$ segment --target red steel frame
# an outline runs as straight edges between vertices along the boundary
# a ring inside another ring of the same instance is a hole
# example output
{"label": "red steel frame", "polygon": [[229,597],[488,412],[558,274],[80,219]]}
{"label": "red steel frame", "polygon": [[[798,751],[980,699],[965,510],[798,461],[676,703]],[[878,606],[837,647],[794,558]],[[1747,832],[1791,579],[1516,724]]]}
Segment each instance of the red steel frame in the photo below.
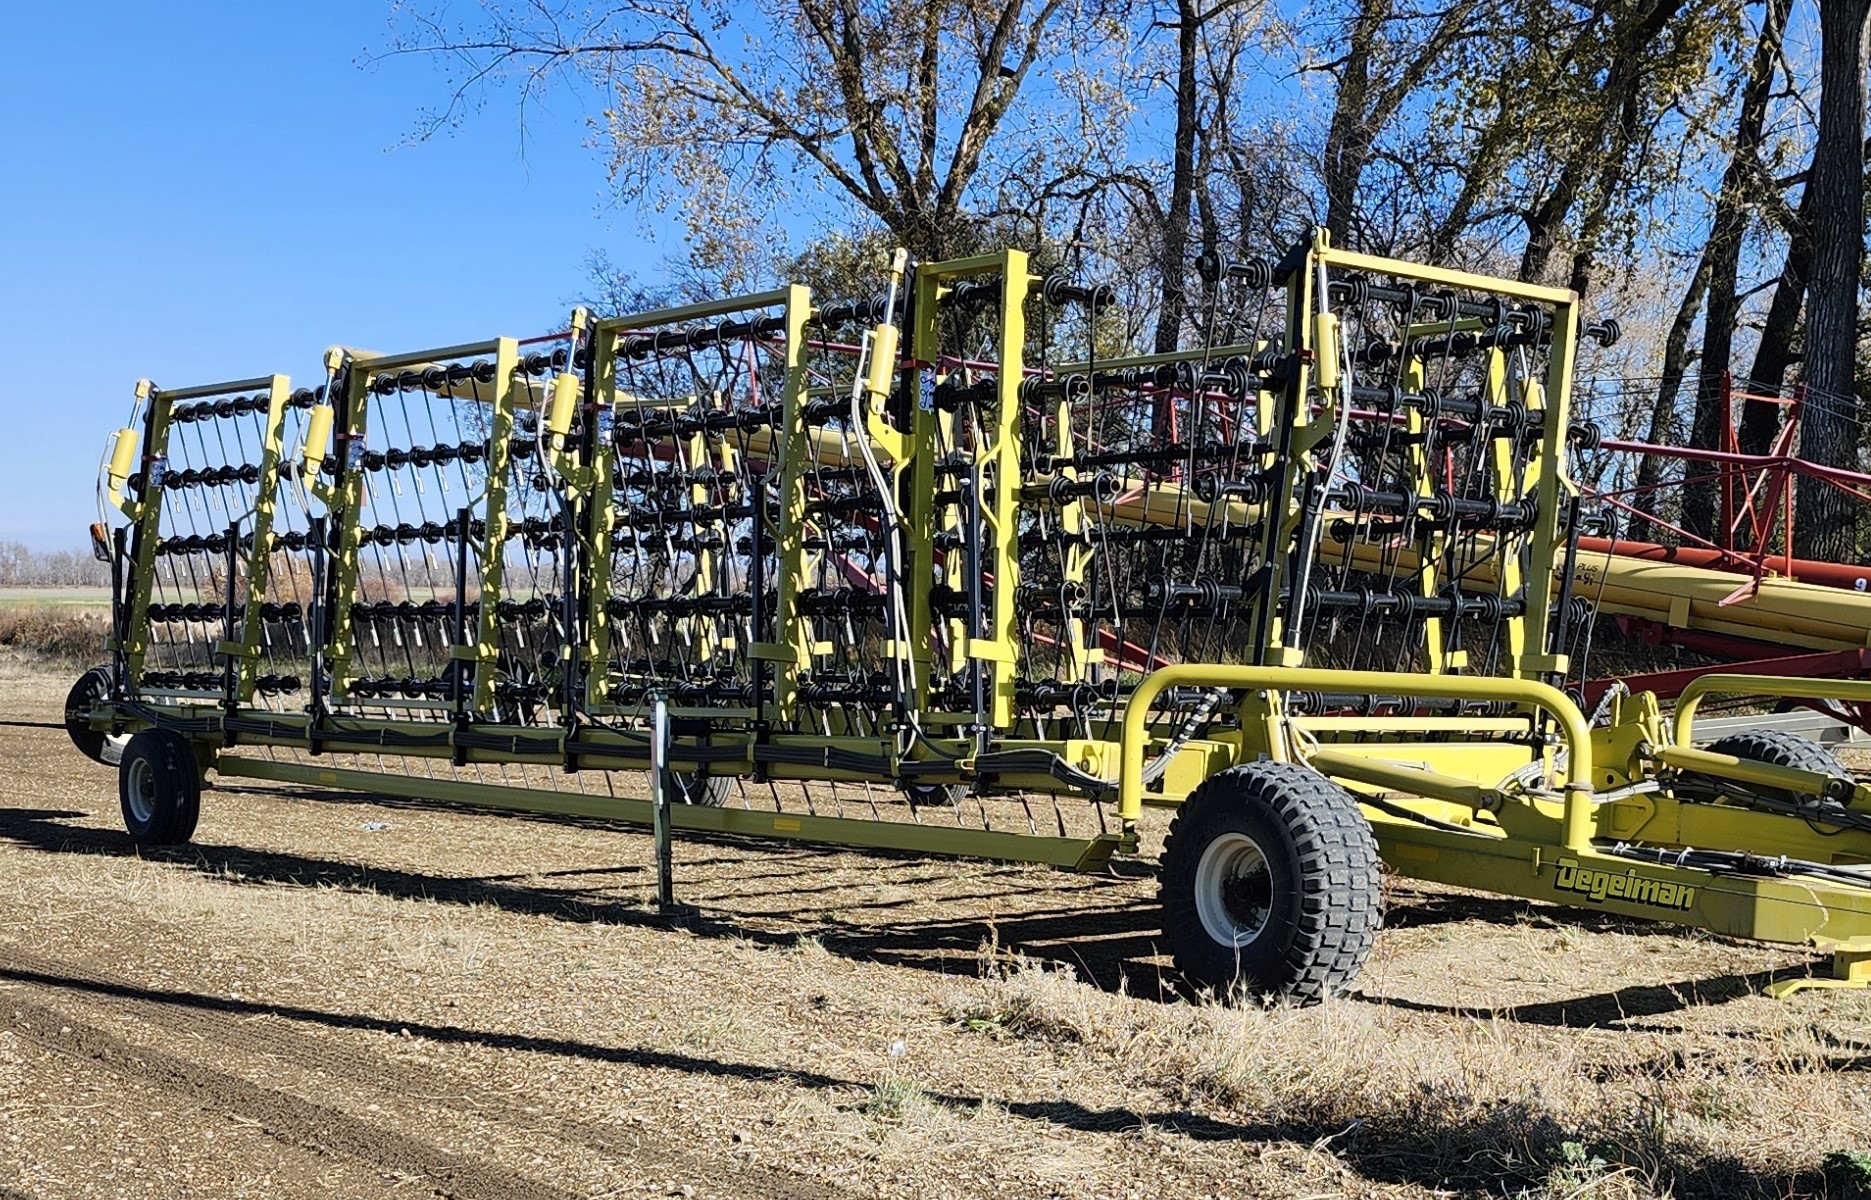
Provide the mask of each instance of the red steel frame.
{"label": "red steel frame", "polygon": [[[1792,453],[1806,396],[1803,383],[1788,398],[1737,391],[1730,373],[1721,377],[1722,446],[1718,449],[1665,446],[1639,441],[1604,439],[1601,449],[1707,465],[1711,470],[1667,485],[1718,481],[1722,496],[1719,542],[1691,532],[1638,507],[1628,499],[1637,489],[1597,493],[1599,500],[1683,539],[1679,546],[1584,536],[1578,542],[1583,550],[1732,572],[1748,577],[1723,604],[1744,601],[1769,573],[1798,581],[1859,591],[1871,590],[1871,567],[1795,558],[1795,477],[1818,478],[1866,503],[1871,503],[1871,475],[1811,462]],[[1871,649],[1786,655],[1786,646],[1671,627],[1637,618],[1618,617],[1619,627],[1651,644],[1673,645],[1726,661],[1720,664],[1587,682],[1583,689],[1587,706],[1594,706],[1617,683],[1664,698],[1677,697],[1696,677],[1743,663],[1750,674],[1821,678],[1871,676]],[[1741,451],[1734,423],[1736,401],[1777,404],[1788,411],[1768,455],[1752,455]],[[1814,704],[1823,710],[1871,731],[1871,706]]]}

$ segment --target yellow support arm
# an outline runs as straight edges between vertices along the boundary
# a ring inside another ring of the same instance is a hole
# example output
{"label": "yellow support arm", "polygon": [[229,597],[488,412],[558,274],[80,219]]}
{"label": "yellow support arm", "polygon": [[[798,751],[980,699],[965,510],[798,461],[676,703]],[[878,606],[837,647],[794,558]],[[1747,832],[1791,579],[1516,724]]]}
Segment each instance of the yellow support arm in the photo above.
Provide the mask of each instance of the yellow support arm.
{"label": "yellow support arm", "polygon": [[1510,702],[1549,713],[1558,723],[1567,747],[1563,848],[1578,851],[1589,849],[1593,827],[1592,784],[1593,753],[1589,725],[1580,710],[1559,690],[1535,680],[1223,664],[1179,664],[1150,673],[1127,700],[1124,711],[1118,791],[1118,815],[1127,824],[1136,820],[1142,808],[1144,755],[1151,706],[1163,691],[1178,686],[1285,691],[1319,691]]}
{"label": "yellow support arm", "polygon": [[1680,695],[1675,712],[1674,735],[1676,746],[1690,746],[1694,716],[1703,699],[1710,694],[1805,699],[1820,699],[1871,702],[1871,680],[1834,680],[1755,676],[1743,674],[1716,673],[1702,676],[1691,682]]}

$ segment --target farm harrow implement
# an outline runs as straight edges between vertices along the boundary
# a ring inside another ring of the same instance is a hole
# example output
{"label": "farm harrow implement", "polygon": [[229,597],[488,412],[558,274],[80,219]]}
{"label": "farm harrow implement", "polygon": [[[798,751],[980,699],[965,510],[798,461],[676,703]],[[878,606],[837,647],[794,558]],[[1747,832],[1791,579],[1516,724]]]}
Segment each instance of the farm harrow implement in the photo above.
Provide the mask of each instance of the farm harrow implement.
{"label": "farm harrow implement", "polygon": [[1585,324],[1574,293],[1350,253],[1319,232],[1271,260],[1201,262],[1205,342],[1175,353],[1102,357],[1111,291],[1033,269],[1018,250],[913,266],[899,253],[878,298],[829,303],[799,286],[642,314],[574,314],[566,330],[399,354],[333,348],[311,388],[278,375],[179,390],[139,384],[135,417],[115,438],[100,486],[118,515],[95,530],[116,579],[111,659],[74,687],[67,721],[81,750],[118,765],[124,820],[140,844],[187,841],[210,773],[649,825],[661,810],[676,830],[1095,868],[1137,850],[1144,807],[1175,809],[1160,868],[1165,946],[1194,985],[1311,1000],[1351,985],[1380,922],[1380,863],[1403,875],[1830,951],[1836,983],[1865,980],[1871,928],[1871,794],[1823,747],[1770,731],[1692,746],[1690,716],[1710,694],[1867,701],[1866,682],[1711,675],[1689,684],[1669,721],[1652,695],[1612,692],[1584,711],[1582,651],[1595,616],[1585,539],[1603,536],[1604,514],[1572,483],[1572,458],[1598,436],[1570,407],[1576,354],[1616,338],[1615,324]]}

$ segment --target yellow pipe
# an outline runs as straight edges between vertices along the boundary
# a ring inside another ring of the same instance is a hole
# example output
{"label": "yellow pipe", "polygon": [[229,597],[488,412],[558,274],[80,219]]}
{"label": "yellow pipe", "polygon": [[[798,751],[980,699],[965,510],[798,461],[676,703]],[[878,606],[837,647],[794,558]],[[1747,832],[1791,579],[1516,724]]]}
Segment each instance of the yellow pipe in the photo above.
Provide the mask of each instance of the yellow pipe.
{"label": "yellow pipe", "polygon": [[1653,753],[1656,760],[1667,767],[1712,775],[1758,786],[1780,789],[1798,794],[1826,797],[1841,780],[1826,773],[1779,765],[1683,746],[1658,747]]}
{"label": "yellow pipe", "polygon": [[[1779,578],[1752,581],[1732,573],[1599,552],[1579,552],[1573,594],[1593,602],[1602,612],[1647,618],[1675,628],[1694,629],[1818,650],[1871,647],[1871,595]],[[1140,492],[1133,490],[1141,481],[1124,479],[1124,498],[1107,509],[1118,523],[1136,525],[1204,524],[1210,517],[1210,505],[1185,495],[1180,485],[1153,485]],[[1500,586],[1491,537],[1476,537],[1465,562],[1458,565],[1466,589],[1491,593]],[[1351,562],[1361,567],[1391,567],[1412,574],[1418,565],[1414,551],[1355,538],[1349,546]],[[1263,506],[1231,501],[1226,506],[1226,519],[1236,524],[1260,520]],[[1347,544],[1327,536],[1322,551],[1333,556],[1344,556]],[[1745,586],[1753,591],[1743,599],[1724,604]],[[1327,526],[1335,516],[1351,516],[1327,512]]]}
{"label": "yellow pipe", "polygon": [[1330,776],[1349,779],[1391,791],[1399,791],[1461,805],[1478,810],[1491,810],[1499,804],[1499,795],[1495,791],[1459,777],[1334,749],[1322,748],[1307,753],[1308,764]]}
{"label": "yellow pipe", "polygon": [[[1731,573],[1598,552],[1579,552],[1573,594],[1593,602],[1602,612],[1647,618],[1675,628],[1700,630],[1817,650],[1855,649],[1871,645],[1871,595],[1778,578],[1765,578],[1754,588],[1748,578]],[[1156,485],[1137,491],[1138,480],[1123,479],[1123,498],[1111,506],[1099,506],[1118,523],[1129,525],[1201,524],[1210,519],[1211,505],[1187,496],[1178,485]],[[1476,538],[1465,562],[1458,565],[1465,588],[1489,593],[1500,586],[1491,537]],[[1360,567],[1388,566],[1413,574],[1417,563],[1414,551],[1356,539],[1349,546],[1351,562]],[[1230,523],[1248,523],[1260,519],[1263,507],[1231,500],[1224,509]],[[1328,537],[1323,540],[1324,554],[1344,556],[1347,544]],[[1732,603],[1723,604],[1744,587],[1752,587],[1752,594]]]}
{"label": "yellow pipe", "polygon": [[[1647,618],[1675,628],[1700,630],[1817,650],[1855,649],[1871,645],[1871,595],[1778,578],[1762,579],[1744,599],[1724,604],[1751,581],[1731,573],[1598,552],[1579,552],[1573,594],[1593,602],[1602,612]],[[1124,479],[1124,498],[1105,508],[1118,523],[1130,525],[1204,524],[1210,517],[1210,505],[1186,496],[1178,485],[1156,485],[1140,492],[1132,490],[1137,481]],[[1491,537],[1476,538],[1465,562],[1458,565],[1465,588],[1489,593],[1500,586]],[[1358,539],[1350,542],[1350,561],[1360,567],[1394,567],[1398,572],[1415,572],[1415,551]],[[1230,501],[1225,516],[1232,524],[1260,520],[1262,506]],[[1330,556],[1344,556],[1347,544],[1327,536],[1322,551]]]}
{"label": "yellow pipe", "polygon": [[[1651,618],[1678,627],[1757,636],[1772,641],[1802,645],[1815,649],[1852,649],[1865,647],[1871,630],[1871,597],[1847,590],[1777,578],[1762,579],[1756,588],[1746,577],[1708,569],[1647,561],[1623,555],[1580,552],[1574,593],[1598,604],[1604,610]],[[1743,599],[1722,604],[1746,588]]]}
{"label": "yellow pipe", "polygon": [[1704,697],[1714,694],[1871,702],[1871,680],[1836,680],[1754,676],[1743,674],[1718,673],[1701,676],[1691,682],[1679,696],[1675,714],[1674,739],[1678,746],[1689,746],[1695,713]]}
{"label": "yellow pipe", "polygon": [[1563,848],[1581,852],[1590,849],[1592,829],[1592,747],[1588,723],[1577,707],[1558,690],[1535,680],[1222,664],[1180,664],[1161,669],[1146,676],[1125,704],[1118,787],[1118,815],[1127,825],[1137,819],[1142,808],[1143,764],[1150,706],[1163,691],[1179,686],[1396,695],[1413,698],[1447,698],[1518,703],[1549,712],[1559,723],[1568,748]]}
{"label": "yellow pipe", "polygon": [[[1593,602],[1602,612],[1645,618],[1673,627],[1754,639],[1813,650],[1855,649],[1871,646],[1871,595],[1772,577],[1755,582],[1732,573],[1599,552],[1579,552],[1573,594]],[[1238,525],[1260,521],[1265,506],[1233,500],[1214,506],[1189,495],[1182,486],[1120,476],[1118,501],[1087,508],[1122,526],[1199,525],[1217,517]],[[1500,587],[1491,537],[1474,538],[1467,562],[1458,564],[1465,588],[1486,593]],[[1417,558],[1412,550],[1354,538],[1349,547],[1350,560],[1359,567],[1388,566],[1414,573]],[[821,461],[829,465],[852,465],[847,436],[823,429],[812,431]],[[774,457],[778,451],[768,430],[755,430],[745,439],[749,457]],[[1345,556],[1347,545],[1327,536],[1322,549],[1329,555]],[[1746,587],[1744,598],[1724,604]]]}
{"label": "yellow pipe", "polygon": [[[1640,617],[1674,627],[1743,637],[1816,650],[1856,649],[1871,645],[1871,595],[1777,578],[1763,579],[1746,598],[1724,605],[1740,589],[1753,587],[1747,576],[1600,552],[1579,552],[1573,594],[1592,602],[1601,612]],[[1492,538],[1478,536],[1460,568],[1465,587],[1488,593],[1499,587]],[[1350,547],[1351,562],[1363,568],[1394,564],[1398,571],[1413,571],[1416,560],[1413,550],[1388,548],[1374,542],[1354,539]],[[1324,541],[1329,554],[1344,555],[1345,543],[1328,538]]]}

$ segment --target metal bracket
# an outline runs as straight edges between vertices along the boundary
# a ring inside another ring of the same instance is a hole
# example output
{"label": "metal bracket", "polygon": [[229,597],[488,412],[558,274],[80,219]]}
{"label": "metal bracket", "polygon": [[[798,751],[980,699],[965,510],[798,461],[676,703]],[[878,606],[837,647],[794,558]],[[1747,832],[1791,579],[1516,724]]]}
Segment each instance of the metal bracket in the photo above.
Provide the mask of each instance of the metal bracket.
{"label": "metal bracket", "polygon": [[660,915],[680,921],[692,920],[700,915],[697,907],[676,902],[673,889],[672,832],[669,807],[668,784],[666,776],[670,735],[670,716],[666,697],[658,692],[652,698],[651,757],[649,775],[653,814],[653,835],[657,881],[657,910]]}
{"label": "metal bracket", "polygon": [[1775,999],[1786,999],[1801,991],[1809,989],[1871,989],[1871,951],[1853,951],[1837,951],[1832,955],[1831,976],[1809,976],[1778,981],[1765,987],[1765,994]]}

